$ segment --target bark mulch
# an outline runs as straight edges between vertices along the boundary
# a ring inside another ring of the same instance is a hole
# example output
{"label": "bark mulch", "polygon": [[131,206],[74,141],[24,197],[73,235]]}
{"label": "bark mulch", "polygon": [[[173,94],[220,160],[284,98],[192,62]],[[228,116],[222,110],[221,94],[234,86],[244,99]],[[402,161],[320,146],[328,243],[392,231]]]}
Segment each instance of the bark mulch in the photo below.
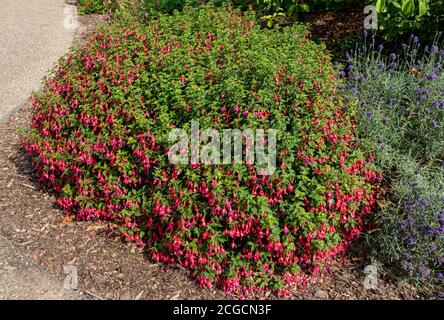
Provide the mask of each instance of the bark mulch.
{"label": "bark mulch", "polygon": [[360,3],[348,6],[336,11],[331,10],[310,12],[303,15],[302,20],[309,25],[311,38],[315,41],[324,43],[329,50],[341,52],[341,42],[347,39],[354,38],[361,36],[362,37],[364,30],[364,21],[367,15],[369,15],[364,13],[365,2],[360,2]]}
{"label": "bark mulch", "polygon": [[[79,289],[93,299],[226,299],[225,293],[213,288],[199,288],[187,271],[175,266],[167,267],[150,261],[146,254],[133,245],[124,242],[104,225],[92,222],[72,221],[54,206],[55,195],[40,189],[33,176],[29,157],[22,151],[18,128],[28,128],[31,114],[31,108],[28,102],[6,121],[0,124],[0,232],[42,267],[52,273],[62,281],[65,276],[63,270],[64,266],[73,265],[79,269]],[[364,289],[363,282],[366,275],[363,270],[369,262],[361,245],[357,245],[347,258],[335,262],[334,273],[315,278],[308,290],[294,294],[290,299],[416,299],[421,298],[412,288],[395,284],[385,280],[385,275],[381,273],[377,290]],[[83,28],[92,28],[98,23],[106,22],[108,18],[101,16],[90,16],[79,19]],[[276,299],[272,295],[267,299]],[[80,34],[76,41],[81,41]]]}

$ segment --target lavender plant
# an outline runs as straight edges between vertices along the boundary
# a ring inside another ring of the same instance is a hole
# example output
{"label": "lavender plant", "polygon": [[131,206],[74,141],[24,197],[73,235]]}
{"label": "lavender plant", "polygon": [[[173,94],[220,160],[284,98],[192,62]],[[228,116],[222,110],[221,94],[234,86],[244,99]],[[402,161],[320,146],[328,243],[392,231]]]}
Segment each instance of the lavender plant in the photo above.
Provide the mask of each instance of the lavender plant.
{"label": "lavender plant", "polygon": [[347,99],[359,104],[359,143],[365,145],[371,152],[375,162],[383,172],[386,187],[385,198],[376,217],[377,231],[367,238],[373,256],[398,270],[397,276],[402,276],[416,283],[435,285],[442,283],[443,276],[444,246],[444,77],[443,69],[444,55],[444,46],[441,40],[442,34],[438,32],[432,46],[422,46],[417,37],[412,36],[408,44],[403,44],[398,53],[386,54],[383,45],[376,45],[375,40],[368,37],[363,48],[358,48],[351,54],[346,54],[347,64],[340,74],[344,81],[339,88]]}

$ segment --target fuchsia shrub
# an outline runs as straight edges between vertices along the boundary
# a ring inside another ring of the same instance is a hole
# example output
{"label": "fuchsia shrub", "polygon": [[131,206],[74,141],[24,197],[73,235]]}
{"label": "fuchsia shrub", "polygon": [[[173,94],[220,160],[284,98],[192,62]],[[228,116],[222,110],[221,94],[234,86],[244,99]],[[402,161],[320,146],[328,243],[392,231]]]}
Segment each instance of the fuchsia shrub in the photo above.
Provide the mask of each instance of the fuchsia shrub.
{"label": "fuchsia shrub", "polygon": [[[329,58],[321,48],[305,38],[305,30],[301,25],[279,30],[259,30],[252,17],[234,11],[203,6],[174,16],[163,16],[143,27],[108,26],[61,61],[57,71],[46,83],[44,91],[33,96],[34,113],[31,128],[23,137],[23,147],[31,155],[41,184],[59,192],[58,204],[68,214],[75,214],[78,219],[111,221],[119,226],[123,237],[145,246],[152,259],[186,267],[201,285],[216,285],[228,293],[246,295],[267,293],[288,294],[306,281],[306,274],[318,273],[331,257],[343,251],[347,245],[365,226],[365,219],[374,204],[376,188],[372,185],[379,177],[355,143],[353,107],[345,112],[341,101],[335,95],[336,82]],[[205,127],[221,130],[225,128],[277,129],[277,168],[272,176],[259,176],[253,165],[173,165],[168,160],[168,134],[172,128],[189,128],[191,120],[197,120]]]}

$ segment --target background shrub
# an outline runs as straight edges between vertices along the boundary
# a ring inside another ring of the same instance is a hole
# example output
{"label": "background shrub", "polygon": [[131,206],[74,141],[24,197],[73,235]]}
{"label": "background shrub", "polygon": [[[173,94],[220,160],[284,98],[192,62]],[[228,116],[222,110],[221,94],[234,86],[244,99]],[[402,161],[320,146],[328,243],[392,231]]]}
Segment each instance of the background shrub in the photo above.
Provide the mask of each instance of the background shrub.
{"label": "background shrub", "polygon": [[375,258],[392,266],[396,276],[400,276],[416,283],[434,285],[442,283],[444,254],[444,94],[444,76],[443,72],[444,50],[439,33],[432,46],[421,46],[417,37],[411,37],[410,43],[401,45],[399,49],[400,55],[394,53],[384,55],[383,45],[375,46],[374,42],[369,47],[357,51],[349,57],[348,68],[341,74],[345,80],[344,92],[348,99],[359,101],[359,134],[362,144],[373,151],[375,162],[384,173],[386,195],[377,217],[379,230],[370,237],[370,247]]}
{"label": "background shrub", "polygon": [[[263,294],[269,291],[284,295],[304,283],[306,273],[318,273],[332,256],[343,251],[365,226],[365,218],[371,210],[376,196],[372,183],[379,178],[355,143],[353,110],[345,114],[341,100],[335,94],[337,84],[329,57],[321,47],[306,39],[305,27],[299,25],[281,30],[260,30],[251,11],[245,15],[231,9],[204,6],[197,9],[186,8],[184,14],[164,15],[142,27],[109,26],[61,61],[57,73],[47,81],[44,91],[34,95],[32,129],[25,133],[22,145],[32,157],[36,172],[42,184],[59,192],[58,206],[79,219],[109,220],[118,226],[126,239],[146,245],[152,259],[184,266],[203,285],[217,285],[228,293]],[[191,120],[199,120],[201,128],[277,129],[277,170],[272,176],[259,176],[255,165],[173,165],[168,160],[169,143],[168,134],[173,127],[189,130]]]}
{"label": "background shrub", "polygon": [[444,4],[443,0],[373,0],[368,2],[376,6],[378,13],[378,22],[379,28],[385,40],[395,40],[400,37],[404,38],[408,37],[412,33],[421,35],[422,39],[432,40],[436,31],[441,31],[444,24]]}
{"label": "background shrub", "polygon": [[336,10],[350,5],[359,3],[359,0],[274,0],[233,0],[229,1],[225,0],[136,0],[106,0],[111,8],[117,9],[121,15],[129,12],[129,16],[141,18],[144,22],[150,17],[160,13],[166,13],[171,14],[176,10],[181,11],[187,5],[195,7],[202,4],[210,3],[217,6],[225,5],[229,3],[234,6],[242,10],[254,9],[260,18],[264,17],[275,18],[274,14],[279,13],[297,19],[301,13],[311,11],[332,9]]}
{"label": "background shrub", "polygon": [[101,14],[106,12],[106,8],[104,2],[104,0],[78,0],[78,10],[79,14],[95,14],[93,13]]}

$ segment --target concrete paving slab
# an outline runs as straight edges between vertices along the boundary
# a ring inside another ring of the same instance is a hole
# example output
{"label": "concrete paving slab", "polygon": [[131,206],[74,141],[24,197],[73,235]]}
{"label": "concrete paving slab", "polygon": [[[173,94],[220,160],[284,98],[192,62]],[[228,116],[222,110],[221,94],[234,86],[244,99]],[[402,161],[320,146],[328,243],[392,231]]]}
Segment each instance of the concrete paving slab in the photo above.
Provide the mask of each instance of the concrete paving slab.
{"label": "concrete paving slab", "polygon": [[8,299],[13,300],[23,299],[28,300],[80,300],[85,299],[85,296],[78,292],[64,288],[64,284],[39,266],[29,257],[25,255],[8,240],[0,235],[0,300]]}

